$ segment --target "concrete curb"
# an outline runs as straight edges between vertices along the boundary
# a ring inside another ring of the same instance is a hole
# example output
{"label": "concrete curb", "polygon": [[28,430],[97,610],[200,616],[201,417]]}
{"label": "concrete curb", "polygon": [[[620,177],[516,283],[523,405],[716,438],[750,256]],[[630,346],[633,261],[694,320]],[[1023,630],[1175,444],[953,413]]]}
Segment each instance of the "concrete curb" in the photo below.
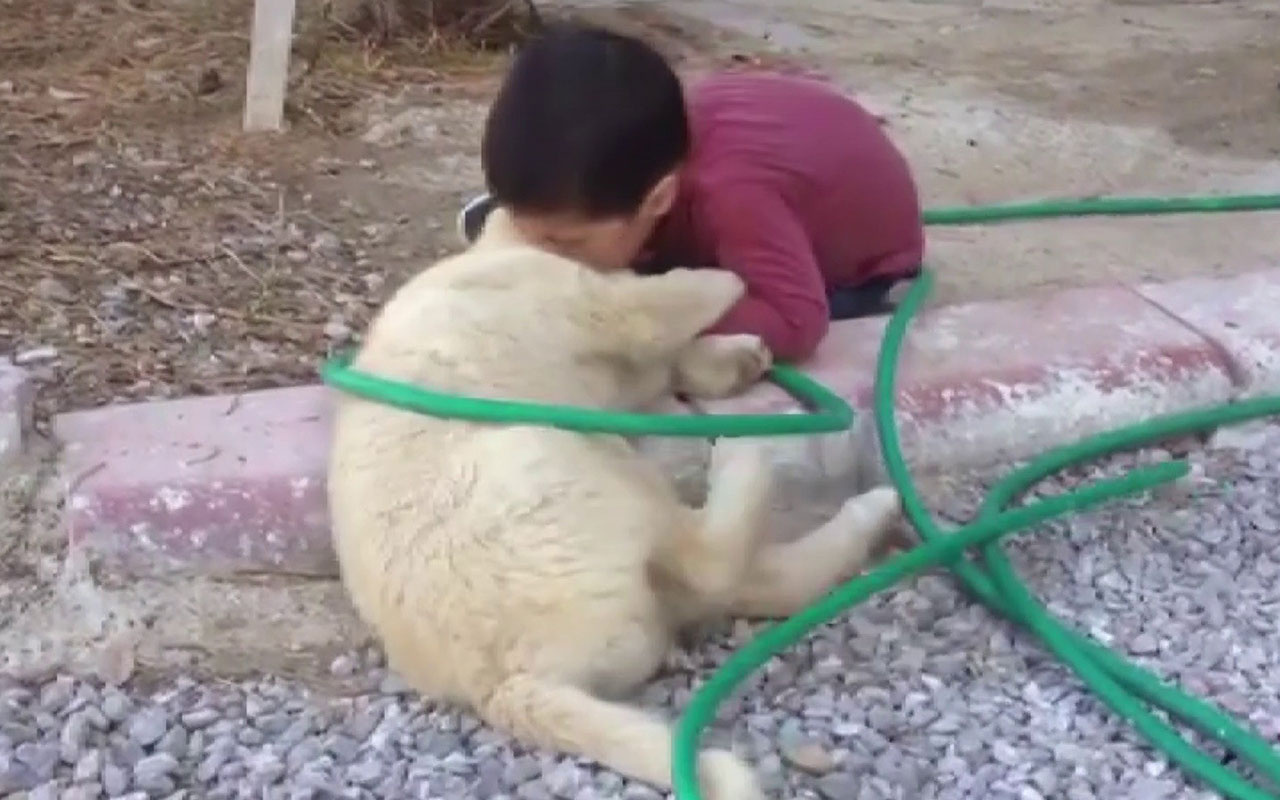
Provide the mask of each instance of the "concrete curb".
{"label": "concrete curb", "polygon": [[[1070,440],[1166,412],[1225,402],[1242,392],[1280,391],[1280,315],[1265,312],[1280,306],[1280,269],[1226,281],[1192,281],[1154,286],[1073,290],[1034,300],[946,307],[921,313],[905,342],[898,386],[899,422],[908,456],[916,470],[956,469],[1027,456]],[[330,575],[336,571],[329,542],[323,480],[329,439],[327,390],[318,386],[120,406],[62,415],[55,420],[55,433],[64,445],[60,475],[66,495],[65,521],[72,546],[89,547],[112,566],[130,572],[186,570],[203,572],[266,571]],[[844,495],[868,483],[878,461],[868,413],[851,432],[817,437],[781,437],[767,442],[779,475],[782,506]],[[868,409],[883,320],[838,322],[807,369],[863,410]],[[642,441],[641,449],[691,489],[705,471],[709,444],[700,439]],[[764,385],[740,398],[702,405],[693,412],[756,411],[795,408],[789,397]]]}
{"label": "concrete curb", "polygon": [[26,438],[32,426],[32,406],[34,398],[33,388],[26,371],[7,361],[0,361],[0,477],[25,450]]}

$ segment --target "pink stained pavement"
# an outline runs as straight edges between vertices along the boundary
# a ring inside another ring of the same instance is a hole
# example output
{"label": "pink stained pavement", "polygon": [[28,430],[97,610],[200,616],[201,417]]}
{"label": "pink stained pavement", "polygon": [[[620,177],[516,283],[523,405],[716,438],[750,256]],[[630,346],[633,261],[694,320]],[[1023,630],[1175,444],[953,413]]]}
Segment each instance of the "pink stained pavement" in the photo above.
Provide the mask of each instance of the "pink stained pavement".
{"label": "pink stained pavement", "polygon": [[242,394],[123,405],[63,415],[56,419],[55,433],[65,446],[60,475],[67,487],[66,522],[71,546],[87,546],[109,563],[127,572],[189,569],[205,573],[266,570],[308,574],[331,574],[337,571],[329,540],[324,483],[329,437],[329,393],[324,387],[300,387]]}
{"label": "pink stained pavement", "polygon": [[1191,279],[1165,284],[1145,284],[1137,288],[1141,294],[1209,339],[1233,365],[1236,379],[1245,395],[1280,393],[1280,269],[1270,269],[1224,279]]}
{"label": "pink stained pavement", "polygon": [[[1082,436],[1166,412],[1225,401],[1233,394],[1232,366],[1219,348],[1127,287],[1077,289],[1025,300],[927,308],[915,317],[902,346],[895,404],[903,438],[916,467],[945,467],[1023,457]],[[806,369],[866,413],[871,409],[877,356],[886,322],[883,318],[837,322]],[[738,398],[699,404],[706,413],[780,410],[796,406],[781,390],[766,384]]]}

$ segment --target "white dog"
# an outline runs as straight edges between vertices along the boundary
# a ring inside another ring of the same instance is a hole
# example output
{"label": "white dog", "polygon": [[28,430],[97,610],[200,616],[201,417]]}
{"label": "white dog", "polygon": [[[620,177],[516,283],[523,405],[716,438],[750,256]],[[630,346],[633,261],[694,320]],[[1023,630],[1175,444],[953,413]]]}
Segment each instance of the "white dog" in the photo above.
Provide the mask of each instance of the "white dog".
{"label": "white dog", "polygon": [[[670,481],[621,436],[570,432],[549,427],[432,418],[346,395],[339,399],[329,485],[334,538],[344,584],[357,610],[383,641],[391,667],[428,698],[465,704],[488,722],[530,744],[588,758],[657,787],[670,788],[672,736],[668,723],[616,699],[639,688],[656,671],[681,628],[724,614],[764,617],[790,615],[860,568],[900,513],[896,492],[882,487],[850,499],[832,520],[794,543],[771,543],[764,530],[772,477],[757,447],[744,440],[721,440],[713,449],[708,497],[701,509],[681,504]],[[497,211],[479,243],[410,279],[374,320],[354,365],[357,369],[439,390],[488,397],[609,409],[639,409],[677,388],[697,396],[724,396],[752,384],[770,365],[768,354],[756,336],[698,336],[743,294],[741,280],[726,271],[681,269],[657,276],[599,273],[514,240]],[[706,800],[750,800],[763,796],[752,771],[730,752],[709,750],[699,756]]]}

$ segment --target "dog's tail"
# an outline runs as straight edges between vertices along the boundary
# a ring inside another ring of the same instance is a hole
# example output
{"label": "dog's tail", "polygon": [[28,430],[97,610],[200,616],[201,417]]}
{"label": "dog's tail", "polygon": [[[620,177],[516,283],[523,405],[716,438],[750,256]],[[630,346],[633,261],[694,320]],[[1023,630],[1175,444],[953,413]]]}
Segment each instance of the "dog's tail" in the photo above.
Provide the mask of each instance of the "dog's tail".
{"label": "dog's tail", "polygon": [[[666,790],[670,789],[673,737],[669,726],[641,709],[600,699],[572,685],[552,682],[525,674],[508,678],[488,699],[480,710],[489,722],[529,744],[590,759],[616,772]],[[752,772],[736,756],[724,751],[706,751],[700,756],[699,767],[705,800],[756,800],[763,796]]]}

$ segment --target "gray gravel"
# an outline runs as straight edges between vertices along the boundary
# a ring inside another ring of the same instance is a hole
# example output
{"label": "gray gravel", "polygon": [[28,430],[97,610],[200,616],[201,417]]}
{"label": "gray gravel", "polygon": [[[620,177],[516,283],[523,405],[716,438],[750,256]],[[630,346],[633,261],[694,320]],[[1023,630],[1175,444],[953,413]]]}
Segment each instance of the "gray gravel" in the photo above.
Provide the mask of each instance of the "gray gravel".
{"label": "gray gravel", "polygon": [[[1067,798],[1213,798],[1136,738],[1034,642],[968,602],[944,575],[929,575],[869,603],[770,664],[753,685],[725,708],[712,740],[731,742],[756,765],[778,797],[853,800],[888,798]],[[662,795],[590,765],[521,748],[461,713],[425,706],[382,669],[376,653],[351,653],[330,664],[336,684],[357,682],[367,689],[350,698],[270,678],[248,684],[177,679],[155,689],[115,689],[58,675],[21,683],[0,678],[0,796],[32,798],[486,798],[514,800],[652,799]],[[1249,721],[1269,737],[1280,736],[1280,638],[1273,635],[1280,606],[1280,427],[1223,436],[1211,450],[1193,453],[1194,478],[1155,496],[1124,502],[1046,528],[1010,547],[1019,566],[1056,613]],[[656,708],[682,706],[693,682],[752,634],[742,622],[693,653],[676,654],[663,678],[645,691],[642,701]],[[962,516],[978,501],[979,475],[967,487],[934,500],[948,515]],[[1153,450],[1058,482],[1066,486],[1167,455]]]}

